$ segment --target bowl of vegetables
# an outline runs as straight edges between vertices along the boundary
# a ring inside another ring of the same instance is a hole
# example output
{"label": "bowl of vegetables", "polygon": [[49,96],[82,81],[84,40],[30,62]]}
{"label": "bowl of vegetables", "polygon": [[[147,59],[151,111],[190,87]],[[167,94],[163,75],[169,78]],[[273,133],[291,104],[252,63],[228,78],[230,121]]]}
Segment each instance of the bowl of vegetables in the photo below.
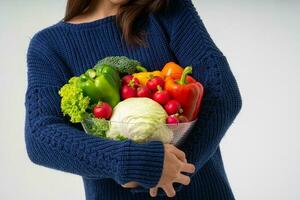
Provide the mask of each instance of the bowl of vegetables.
{"label": "bowl of vegetables", "polygon": [[[91,135],[118,140],[125,140],[129,139],[134,141],[140,143],[156,140],[158,140],[164,143],[169,143],[179,145],[184,139],[193,127],[197,120],[187,121],[185,117],[181,116],[174,116],[170,117],[160,104],[149,98],[144,98],[132,97],[120,102],[112,111],[105,102],[95,106],[94,113],[94,117],[87,117],[81,122],[85,132]],[[183,120],[185,121],[176,121],[179,119]],[[169,123],[165,120],[170,120]]]}
{"label": "bowl of vegetables", "polygon": [[156,71],[148,72],[138,61],[122,56],[106,57],[99,61],[94,67],[89,69],[78,77],[71,78],[68,83],[61,88],[59,93],[62,98],[61,104],[62,112],[70,117],[70,121],[74,123],[81,123],[83,128],[86,133],[94,136],[116,140],[132,140],[138,143],[142,143],[155,140],[176,145],[179,145],[191,131],[196,123],[204,90],[202,85],[191,76],[192,71],[192,67],[183,68],[173,62],[167,63],[161,71]]}

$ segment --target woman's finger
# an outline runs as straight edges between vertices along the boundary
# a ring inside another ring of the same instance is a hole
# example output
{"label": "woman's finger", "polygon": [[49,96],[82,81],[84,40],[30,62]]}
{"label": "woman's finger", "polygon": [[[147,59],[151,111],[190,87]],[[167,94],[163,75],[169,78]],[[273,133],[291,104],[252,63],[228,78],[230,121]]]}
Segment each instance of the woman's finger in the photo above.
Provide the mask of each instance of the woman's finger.
{"label": "woman's finger", "polygon": [[172,184],[168,184],[162,187],[163,191],[164,190],[168,197],[174,197],[176,194],[176,190],[175,192],[174,188]]}
{"label": "woman's finger", "polygon": [[184,185],[189,185],[190,181],[190,177],[182,174],[179,174],[178,178],[176,178],[174,182],[180,183]]}
{"label": "woman's finger", "polygon": [[138,183],[136,182],[135,182],[132,181],[127,183],[125,184],[120,185],[124,188],[134,188],[138,187]]}
{"label": "woman's finger", "polygon": [[156,197],[157,196],[157,192],[158,188],[156,187],[152,188],[151,187],[149,192],[151,197]]}
{"label": "woman's finger", "polygon": [[172,149],[172,153],[174,153],[177,158],[183,162],[186,162],[186,156],[184,152],[175,147]]}
{"label": "woman's finger", "polygon": [[181,168],[181,172],[192,173],[196,172],[195,171],[195,166],[193,164],[187,163],[183,163]]}

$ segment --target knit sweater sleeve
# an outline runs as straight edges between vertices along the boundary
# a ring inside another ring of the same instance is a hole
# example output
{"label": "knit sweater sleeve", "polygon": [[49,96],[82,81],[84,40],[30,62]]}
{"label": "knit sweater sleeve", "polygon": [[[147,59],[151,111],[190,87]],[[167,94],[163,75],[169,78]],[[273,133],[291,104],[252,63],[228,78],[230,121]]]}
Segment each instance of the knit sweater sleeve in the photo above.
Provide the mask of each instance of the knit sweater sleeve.
{"label": "knit sweater sleeve", "polygon": [[138,181],[143,187],[148,188],[155,186],[159,180],[161,175],[163,165],[164,153],[163,145],[159,142],[152,142],[145,144],[136,144],[130,141],[116,141],[94,137],[88,135],[67,120],[62,114],[60,108],[60,98],[58,94],[59,89],[69,78],[67,68],[61,60],[47,45],[44,38],[38,34],[31,39],[27,54],[27,65],[28,87],[26,93],[25,106],[26,110],[25,133],[26,148],[29,157],[32,162],[43,166],[79,175],[88,178],[98,179],[107,178],[111,178],[120,184],[132,181]]}
{"label": "knit sweater sleeve", "polygon": [[188,161],[196,165],[196,171],[200,170],[211,157],[217,149],[221,140],[239,112],[242,106],[242,101],[238,86],[226,58],[213,41],[203,23],[191,0],[174,0],[169,10],[160,17],[161,22],[165,28],[170,40],[170,47],[181,66],[193,65],[193,75],[197,80],[203,84],[205,90],[200,112],[198,116],[198,120],[193,130],[180,148],[186,153]]}

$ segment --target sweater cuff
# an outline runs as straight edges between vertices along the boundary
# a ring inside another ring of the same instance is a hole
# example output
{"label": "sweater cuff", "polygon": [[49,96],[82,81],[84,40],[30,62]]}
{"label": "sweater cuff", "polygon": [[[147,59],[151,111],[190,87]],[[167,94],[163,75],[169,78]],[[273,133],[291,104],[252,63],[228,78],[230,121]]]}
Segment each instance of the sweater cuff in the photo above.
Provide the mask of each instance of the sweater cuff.
{"label": "sweater cuff", "polygon": [[144,144],[138,144],[130,141],[127,152],[125,150],[120,163],[120,180],[122,185],[128,182],[133,181],[137,182],[145,188],[149,188],[153,187],[157,185],[160,179],[162,172],[163,168],[164,156],[164,147],[162,143],[158,141],[152,141],[148,143]]}

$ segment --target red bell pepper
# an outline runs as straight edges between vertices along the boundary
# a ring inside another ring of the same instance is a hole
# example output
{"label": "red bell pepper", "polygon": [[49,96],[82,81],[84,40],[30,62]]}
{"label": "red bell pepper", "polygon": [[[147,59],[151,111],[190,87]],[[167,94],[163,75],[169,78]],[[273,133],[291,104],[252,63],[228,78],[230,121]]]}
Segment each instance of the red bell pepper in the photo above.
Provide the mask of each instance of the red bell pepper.
{"label": "red bell pepper", "polygon": [[192,73],[192,67],[189,66],[184,69],[180,79],[173,78],[171,77],[167,77],[165,81],[165,90],[168,91],[172,98],[180,102],[181,106],[183,109],[183,115],[186,116],[189,121],[196,119],[200,109],[200,106],[204,92],[204,89],[201,83],[198,82],[194,79],[187,75]]}

